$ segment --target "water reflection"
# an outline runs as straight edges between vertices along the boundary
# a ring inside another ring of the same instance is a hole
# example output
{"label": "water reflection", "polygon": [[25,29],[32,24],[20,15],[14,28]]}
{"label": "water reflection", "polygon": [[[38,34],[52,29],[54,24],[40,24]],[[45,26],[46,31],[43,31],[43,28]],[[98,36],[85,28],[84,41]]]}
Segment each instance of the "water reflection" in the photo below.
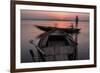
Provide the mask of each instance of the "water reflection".
{"label": "water reflection", "polygon": [[[36,45],[38,44],[39,39],[36,37],[39,35],[45,32],[43,31],[42,31],[38,29],[34,26],[32,25],[39,25],[46,26],[50,26],[54,27],[56,25],[54,25],[55,23],[62,24],[63,26],[67,24],[66,28],[68,25],[69,27],[72,22],[73,24],[73,21],[66,22],[64,21],[51,21],[53,22],[49,21],[37,21],[39,22],[35,21],[29,21],[31,20],[24,21],[23,19],[21,27],[21,62],[33,62],[33,59],[30,54],[31,52],[31,54],[34,53],[34,55],[37,59],[37,56],[35,54],[39,53],[38,52],[35,48],[35,46],[31,45],[29,42],[30,39],[33,39],[34,40]],[[80,34],[78,34],[72,35],[74,40],[77,42],[77,46],[75,48],[74,53],[74,57],[73,59],[75,60],[82,60],[89,59],[89,23],[87,22],[79,22],[79,26],[77,27],[81,28]],[[69,59],[72,59],[72,57],[72,55],[69,55]],[[61,59],[56,58],[59,60],[63,60],[60,58]],[[67,60],[66,56],[65,59],[66,60]],[[29,49],[32,49],[32,52],[31,50]],[[58,40],[61,41],[63,40]],[[55,56],[57,57],[59,56]],[[51,60],[50,58],[49,60]],[[30,53],[29,51],[30,50]]]}

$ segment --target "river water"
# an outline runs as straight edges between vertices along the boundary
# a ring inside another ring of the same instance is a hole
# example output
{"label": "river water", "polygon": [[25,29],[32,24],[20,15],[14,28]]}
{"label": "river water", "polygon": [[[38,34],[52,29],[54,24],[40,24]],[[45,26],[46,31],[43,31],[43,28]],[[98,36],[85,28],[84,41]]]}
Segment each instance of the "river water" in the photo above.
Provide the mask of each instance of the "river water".
{"label": "river water", "polygon": [[[57,24],[59,25],[56,27],[62,28],[69,27],[72,23],[74,26],[75,22],[73,21],[40,21],[26,20],[22,20],[21,25],[21,62],[32,62],[32,58],[29,52],[29,49],[32,49],[35,53],[36,49],[35,50],[33,45],[32,47],[32,44],[29,43],[30,40],[34,40],[35,42],[35,44],[37,44],[39,39],[36,37],[42,33],[44,33],[44,31],[42,31],[35,27],[34,25],[49,26],[50,26],[54,27],[56,23]],[[89,59],[89,48],[90,50],[89,45],[89,22],[79,22],[78,24],[78,28],[79,28],[81,29],[79,34],[78,35],[78,42],[77,40],[78,44],[78,49],[76,50],[78,51],[77,55],[78,53],[77,60],[85,60]]]}

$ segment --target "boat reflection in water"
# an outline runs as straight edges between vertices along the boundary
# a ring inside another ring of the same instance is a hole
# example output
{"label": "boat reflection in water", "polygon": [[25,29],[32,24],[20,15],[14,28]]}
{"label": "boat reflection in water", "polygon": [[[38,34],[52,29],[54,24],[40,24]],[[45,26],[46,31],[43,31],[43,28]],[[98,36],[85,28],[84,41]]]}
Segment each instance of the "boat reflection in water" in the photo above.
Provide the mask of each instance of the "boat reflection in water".
{"label": "boat reflection in water", "polygon": [[78,46],[77,48],[78,42],[77,43],[78,39],[78,35],[80,31],[80,29],[78,27],[78,16],[76,16],[75,25],[74,27],[73,24],[69,27],[67,28],[58,28],[56,23],[55,26],[55,27],[39,26],[34,26],[43,31],[45,31],[45,32],[39,35],[38,38],[40,39],[37,45],[33,43],[35,42],[32,40],[30,40],[30,42],[33,46],[34,45],[38,52],[37,51],[37,56],[35,56],[35,55],[32,50],[33,49],[30,49],[30,53],[34,62],[38,62],[51,61],[57,61],[72,60],[77,60],[78,53],[77,55]]}

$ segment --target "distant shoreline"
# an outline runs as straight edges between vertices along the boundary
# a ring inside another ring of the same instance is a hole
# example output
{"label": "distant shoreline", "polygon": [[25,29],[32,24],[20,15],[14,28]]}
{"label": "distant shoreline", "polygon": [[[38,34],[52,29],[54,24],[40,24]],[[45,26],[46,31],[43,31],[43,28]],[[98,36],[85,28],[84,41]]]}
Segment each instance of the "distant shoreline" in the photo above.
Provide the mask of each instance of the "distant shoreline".
{"label": "distant shoreline", "polygon": [[[23,19],[21,20],[26,20],[39,21],[76,21],[74,20],[66,20],[54,19],[32,19],[34,20],[30,19]],[[79,20],[79,22],[89,22],[89,20]]]}

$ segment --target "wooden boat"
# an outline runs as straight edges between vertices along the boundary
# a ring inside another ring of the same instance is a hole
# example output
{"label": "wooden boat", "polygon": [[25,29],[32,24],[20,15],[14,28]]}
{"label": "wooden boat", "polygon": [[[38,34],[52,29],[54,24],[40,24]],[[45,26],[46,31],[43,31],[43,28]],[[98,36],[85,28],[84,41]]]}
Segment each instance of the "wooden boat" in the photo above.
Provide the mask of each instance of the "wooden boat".
{"label": "wooden boat", "polygon": [[[46,32],[43,34],[42,35],[39,39],[40,39],[38,43],[36,49],[38,47],[37,51],[39,49],[40,49],[39,51],[40,52],[38,55],[40,55],[38,57],[38,61],[58,61],[71,60],[75,60],[76,59],[76,55],[75,52],[76,54],[75,50],[77,45],[72,36],[66,32],[64,31],[63,30],[63,29],[54,28],[50,30],[51,31]],[[42,50],[43,53],[42,54],[41,51],[40,51],[41,50]],[[34,57],[33,59],[35,59]]]}
{"label": "wooden boat", "polygon": [[71,35],[71,34],[78,33],[79,33],[80,29],[76,27],[78,27],[78,16],[76,16],[76,23],[75,27],[62,28],[54,27],[40,26],[36,25],[34,26],[40,29],[40,30],[45,31],[45,32],[40,35],[39,36],[39,41],[36,47],[36,48],[38,52],[38,58],[35,58],[31,50],[30,52],[33,58],[33,60],[41,62],[42,60],[42,62],[47,61],[57,61],[72,60],[76,60],[77,58],[77,41],[78,39],[77,34],[75,36],[75,40],[73,39],[73,35]]}
{"label": "wooden boat", "polygon": [[67,33],[71,33],[69,34],[75,33],[79,33],[80,29],[78,28],[72,28],[70,27],[66,28],[62,28],[52,27],[48,26],[50,27],[45,26],[41,26],[35,25],[36,27],[43,31],[47,31],[46,32],[53,30],[51,29],[56,29],[64,31]]}

